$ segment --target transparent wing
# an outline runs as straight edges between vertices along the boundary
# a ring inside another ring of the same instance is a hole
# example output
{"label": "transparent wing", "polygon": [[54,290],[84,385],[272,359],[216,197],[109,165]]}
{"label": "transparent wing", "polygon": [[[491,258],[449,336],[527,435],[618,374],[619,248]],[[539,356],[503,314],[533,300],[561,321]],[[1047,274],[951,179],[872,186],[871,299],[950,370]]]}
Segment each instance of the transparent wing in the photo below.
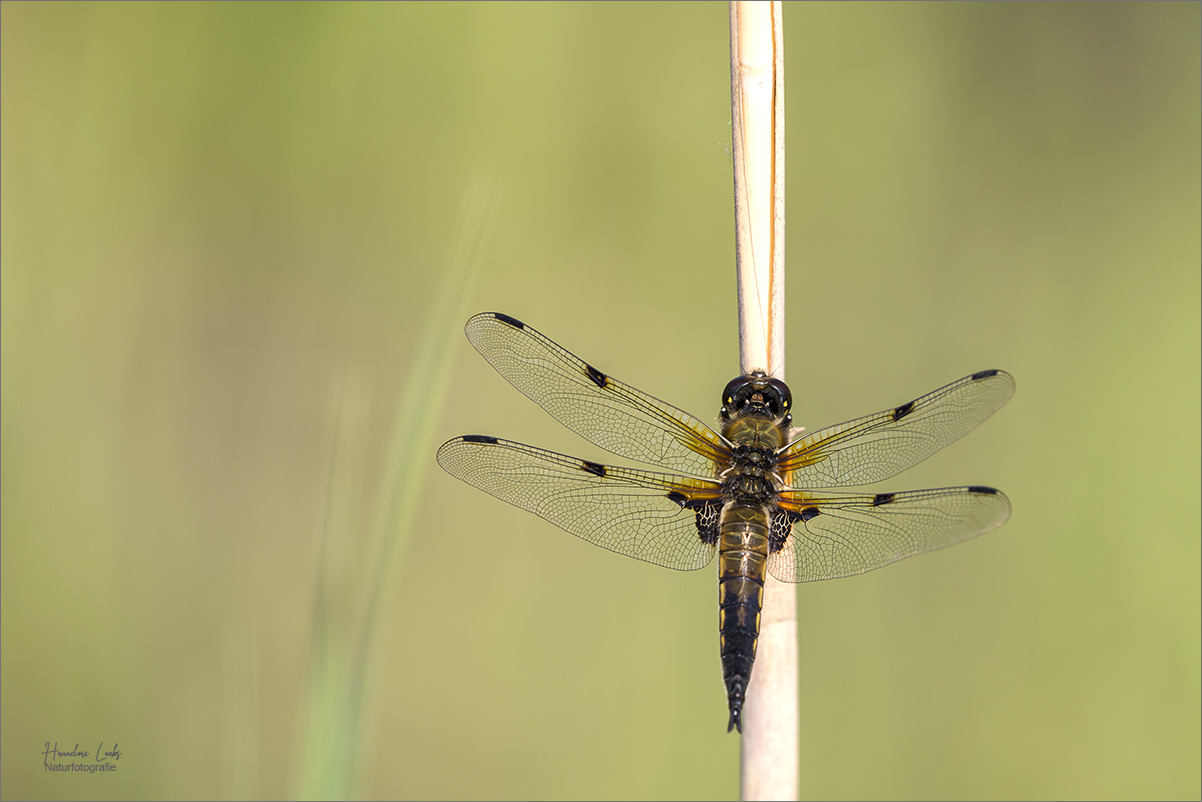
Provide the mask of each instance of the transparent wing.
{"label": "transparent wing", "polygon": [[1000,527],[1010,516],[1010,502],[1004,494],[990,487],[970,486],[895,493],[866,494],[783,492],[779,500],[780,507],[792,520],[792,527],[782,549],[769,557],[768,570],[781,581],[804,582],[838,578],[867,572],[907,557],[945,547]]}
{"label": "transparent wing", "polygon": [[607,549],[651,563],[679,570],[697,570],[709,563],[717,547],[701,541],[698,522],[707,501],[718,503],[719,484],[711,481],[602,465],[517,443],[486,436],[463,436],[448,441],[437,452],[438,463],[450,474],[502,500],[533,513],[583,539]]}
{"label": "transparent wing", "polygon": [[502,376],[559,421],[594,444],[614,454],[694,476],[714,476],[716,464],[729,456],[730,445],[722,436],[701,421],[676,408],[602,373],[522,322],[500,313],[481,313],[468,320],[465,329],[469,341]]}
{"label": "transparent wing", "polygon": [[788,484],[799,489],[862,485],[884,480],[916,464],[968,433],[1003,406],[1014,395],[1015,383],[1011,375],[1001,370],[988,370],[973,374],[898,407],[835,425],[801,437],[782,450],[778,466]]}

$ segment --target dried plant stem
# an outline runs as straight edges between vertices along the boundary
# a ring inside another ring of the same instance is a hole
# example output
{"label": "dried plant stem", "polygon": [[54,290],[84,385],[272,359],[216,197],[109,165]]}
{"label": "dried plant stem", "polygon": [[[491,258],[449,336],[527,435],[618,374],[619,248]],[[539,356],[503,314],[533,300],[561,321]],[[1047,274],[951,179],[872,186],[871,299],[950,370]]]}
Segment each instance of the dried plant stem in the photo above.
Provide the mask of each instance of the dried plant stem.
{"label": "dried plant stem", "polygon": [[[784,380],[784,175],[783,39],[780,2],[737,2],[730,3],[732,100],[732,140],[734,160],[741,368],[745,374],[757,369]],[[794,586],[767,577],[759,645],[744,712],[741,764],[741,798],[745,800],[792,800],[798,797],[798,729],[796,595]]]}

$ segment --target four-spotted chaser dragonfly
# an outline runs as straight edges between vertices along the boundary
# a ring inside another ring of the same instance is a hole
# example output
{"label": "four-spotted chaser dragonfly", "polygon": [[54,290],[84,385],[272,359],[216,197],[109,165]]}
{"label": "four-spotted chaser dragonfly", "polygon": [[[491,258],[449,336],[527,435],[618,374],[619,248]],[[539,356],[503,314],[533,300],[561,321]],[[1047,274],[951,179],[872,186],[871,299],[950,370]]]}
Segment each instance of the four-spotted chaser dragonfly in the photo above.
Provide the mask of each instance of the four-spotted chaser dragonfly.
{"label": "four-spotted chaser dragonfly", "polygon": [[723,390],[719,432],[686,413],[609,376],[516,319],[498,312],[474,315],[466,324],[467,339],[503,377],[564,425],[610,453],[668,470],[670,474],[605,465],[486,435],[465,435],[446,442],[436,456],[446,472],[511,504],[531,512],[585,540],[621,554],[677,570],[699,570],[719,554],[720,650],[730,714],[728,729],[741,728],[741,713],[756,651],[766,571],[785,583],[816,581],[858,574],[994,530],[1010,517],[1008,497],[992,487],[968,486],[890,493],[831,493],[822,488],[867,485],[894,476],[968,433],[1004,405],[1015,391],[1014,378],[999,369],[978,372],[899,406],[807,434],[793,433],[791,392],[785,383],[760,373],[736,377]]}

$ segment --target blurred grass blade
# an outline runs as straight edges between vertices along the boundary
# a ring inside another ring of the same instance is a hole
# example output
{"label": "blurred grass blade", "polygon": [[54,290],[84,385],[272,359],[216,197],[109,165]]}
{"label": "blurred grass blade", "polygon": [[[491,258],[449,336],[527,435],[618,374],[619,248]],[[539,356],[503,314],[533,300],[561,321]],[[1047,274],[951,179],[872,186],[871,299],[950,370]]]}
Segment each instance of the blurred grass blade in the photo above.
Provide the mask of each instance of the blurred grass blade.
{"label": "blurred grass blade", "polygon": [[[387,600],[392,596],[427,475],[434,463],[434,426],[444,407],[454,355],[467,314],[468,302],[499,207],[500,181],[493,173],[478,172],[469,182],[461,207],[457,231],[437,293],[424,326],[394,415],[370,525],[358,561],[339,558],[347,550],[336,542],[332,514],[327,513],[318,563],[318,581],[314,610],[304,760],[299,772],[298,795],[303,798],[348,798],[354,794],[357,755],[364,754],[376,706],[365,716],[364,699],[372,695],[367,689],[378,686],[373,675],[387,662],[384,655],[385,639],[378,638],[382,615],[394,608]],[[353,372],[344,368],[339,382],[336,434],[326,506],[332,507],[342,486],[341,475],[351,469],[344,454],[353,427],[343,420],[355,403]],[[333,611],[342,606],[355,611],[346,628],[337,625]]]}

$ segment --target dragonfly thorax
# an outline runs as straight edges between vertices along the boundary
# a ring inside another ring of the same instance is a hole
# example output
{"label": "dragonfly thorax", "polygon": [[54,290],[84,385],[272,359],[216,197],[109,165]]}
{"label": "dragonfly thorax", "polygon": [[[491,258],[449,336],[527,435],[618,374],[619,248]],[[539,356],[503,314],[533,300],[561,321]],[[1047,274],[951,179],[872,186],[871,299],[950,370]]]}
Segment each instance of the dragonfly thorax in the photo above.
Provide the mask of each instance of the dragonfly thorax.
{"label": "dragonfly thorax", "polygon": [[732,461],[731,466],[737,469],[760,469],[771,470],[776,464],[776,449],[767,445],[739,443],[733,448],[731,453]]}
{"label": "dragonfly thorax", "polygon": [[723,433],[733,445],[728,465],[721,475],[723,501],[741,504],[760,505],[772,502],[779,493],[779,479],[776,472],[779,450],[785,444],[788,431],[787,416],[774,418],[753,414],[729,420],[723,428]]}
{"label": "dragonfly thorax", "polygon": [[791,421],[788,415],[774,419],[757,415],[738,417],[727,421],[723,427],[723,435],[733,444],[732,455],[734,464],[775,464],[777,452],[786,444]]}
{"label": "dragonfly thorax", "polygon": [[721,492],[724,501],[742,506],[760,506],[771,502],[778,496],[778,489],[770,471],[758,469],[744,469],[731,471],[723,478]]}

